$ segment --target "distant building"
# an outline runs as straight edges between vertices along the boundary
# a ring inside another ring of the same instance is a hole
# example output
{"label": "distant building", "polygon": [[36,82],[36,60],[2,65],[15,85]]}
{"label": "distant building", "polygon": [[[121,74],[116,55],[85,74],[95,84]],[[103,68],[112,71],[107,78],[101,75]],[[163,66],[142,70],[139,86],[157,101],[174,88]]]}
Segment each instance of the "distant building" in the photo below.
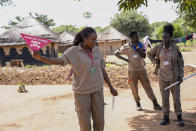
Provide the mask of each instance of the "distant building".
{"label": "distant building", "polygon": [[49,44],[42,48],[41,53],[46,56],[49,57],[57,57],[58,49],[58,45],[60,41],[60,39],[58,35],[46,26],[34,18],[30,17],[27,17],[22,21],[8,30],[4,32],[4,33],[0,35],[0,61],[2,66],[4,66],[6,61],[7,62],[8,62],[14,59],[22,59],[24,60],[24,64],[34,64],[39,61],[37,61],[32,57],[31,52],[32,52],[21,36],[20,33],[26,34],[39,37],[49,39],[53,41],[49,43]]}
{"label": "distant building", "polygon": [[60,36],[60,41],[61,41],[58,47],[58,52],[61,53],[62,53],[67,49],[72,46],[75,36],[70,33],[69,33],[66,31],[64,31]]}
{"label": "distant building", "polygon": [[104,32],[99,35],[98,36],[98,46],[104,56],[109,55],[113,55],[114,51],[121,47],[121,46],[131,40],[126,36],[121,33],[116,29],[113,27],[111,27]]}

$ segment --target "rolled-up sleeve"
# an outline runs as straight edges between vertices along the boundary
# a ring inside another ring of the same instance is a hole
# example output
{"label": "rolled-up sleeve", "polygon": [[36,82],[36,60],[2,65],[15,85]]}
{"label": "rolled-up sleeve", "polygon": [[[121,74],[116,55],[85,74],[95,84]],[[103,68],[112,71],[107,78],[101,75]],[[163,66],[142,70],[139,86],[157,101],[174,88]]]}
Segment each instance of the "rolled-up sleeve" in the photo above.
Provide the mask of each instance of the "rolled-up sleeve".
{"label": "rolled-up sleeve", "polygon": [[63,61],[64,65],[70,64],[70,61],[66,55],[67,54],[64,54],[58,58],[61,59]]}
{"label": "rolled-up sleeve", "polygon": [[157,51],[158,46],[153,47],[148,53],[147,51],[147,55],[150,60],[153,64],[156,64],[157,62],[157,60],[155,59]]}
{"label": "rolled-up sleeve", "polygon": [[74,52],[72,47],[68,49],[63,53],[63,55],[59,57],[64,63],[64,65],[71,64],[73,57],[74,57],[73,52]]}
{"label": "rolled-up sleeve", "polygon": [[117,53],[122,54],[127,54],[129,47],[128,45],[124,45],[122,46],[113,53],[115,54]]}

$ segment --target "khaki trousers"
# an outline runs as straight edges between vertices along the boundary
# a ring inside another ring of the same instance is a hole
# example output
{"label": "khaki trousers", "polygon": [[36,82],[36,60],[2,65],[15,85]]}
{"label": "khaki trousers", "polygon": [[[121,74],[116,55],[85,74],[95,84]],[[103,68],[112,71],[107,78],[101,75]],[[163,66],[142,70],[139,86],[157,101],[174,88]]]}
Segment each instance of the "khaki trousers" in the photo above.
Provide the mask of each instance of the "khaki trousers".
{"label": "khaki trousers", "polygon": [[147,95],[151,100],[152,101],[156,100],[156,98],[153,92],[152,88],[150,84],[150,82],[147,75],[146,70],[141,70],[143,71],[129,71],[128,74],[128,78],[129,76],[128,82],[131,88],[132,92],[133,95],[136,102],[139,102],[140,100],[140,98],[138,92],[138,81],[139,79]]}
{"label": "khaki trousers", "polygon": [[77,114],[80,127],[80,131],[91,131],[91,116],[92,114],[93,126],[94,131],[103,131],[104,129],[104,104],[103,87],[102,89],[94,93],[88,94],[78,94],[74,93],[75,101],[75,105]]}
{"label": "khaki trousers", "polygon": [[169,96],[170,98],[170,90],[171,92],[173,97],[174,105],[175,112],[177,115],[181,114],[182,110],[181,108],[180,93],[180,86],[178,85],[172,87],[168,90],[165,91],[164,88],[165,88],[172,84],[176,82],[177,81],[171,80],[173,81],[165,81],[160,78],[159,79],[159,83],[162,100],[162,104],[163,110],[164,115],[169,115],[170,109]]}

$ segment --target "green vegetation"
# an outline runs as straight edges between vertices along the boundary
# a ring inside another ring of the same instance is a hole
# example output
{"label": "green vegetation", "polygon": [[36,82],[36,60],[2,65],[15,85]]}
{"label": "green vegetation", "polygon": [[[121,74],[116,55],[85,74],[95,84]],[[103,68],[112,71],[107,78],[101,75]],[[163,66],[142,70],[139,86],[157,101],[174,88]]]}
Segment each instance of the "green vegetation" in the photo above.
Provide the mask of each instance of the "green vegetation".
{"label": "green vegetation", "polygon": [[[49,18],[48,19],[48,15],[35,13],[33,15],[30,11],[29,15],[32,17],[33,17],[39,21],[43,24],[49,27],[54,26],[55,26],[54,20]],[[18,16],[15,17],[16,20],[15,21],[9,20],[8,25],[9,26],[3,26],[0,28],[9,29],[17,24],[23,20],[24,20],[24,17]]]}
{"label": "green vegetation", "polygon": [[138,13],[135,11],[128,11],[124,12],[121,12],[119,15],[118,12],[112,20],[111,19],[110,25],[114,27],[118,30],[124,34],[128,36],[129,35],[131,31],[137,31],[140,37],[143,37],[147,35],[151,34],[151,31],[149,22],[147,18],[140,13]]}
{"label": "green vegetation", "polygon": [[34,65],[27,65],[24,67],[29,68],[34,68],[38,66]]}
{"label": "green vegetation", "polygon": [[185,44],[183,43],[178,44],[179,47],[182,52],[187,52],[195,50],[196,46],[196,40],[192,40],[194,41],[187,41]]}

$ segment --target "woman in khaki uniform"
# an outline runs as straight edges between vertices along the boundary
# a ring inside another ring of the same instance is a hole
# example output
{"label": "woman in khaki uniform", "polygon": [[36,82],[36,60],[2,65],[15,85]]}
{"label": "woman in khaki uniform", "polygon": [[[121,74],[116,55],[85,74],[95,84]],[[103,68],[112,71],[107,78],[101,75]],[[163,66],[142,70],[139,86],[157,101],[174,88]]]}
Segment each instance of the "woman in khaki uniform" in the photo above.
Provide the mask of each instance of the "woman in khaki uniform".
{"label": "woman in khaki uniform", "polygon": [[94,131],[104,131],[104,106],[103,85],[105,80],[109,87],[112,95],[117,96],[118,94],[111,84],[107,74],[105,70],[105,63],[103,58],[99,49],[95,46],[97,42],[97,35],[94,29],[90,27],[86,27],[76,35],[74,42],[74,46],[66,50],[63,55],[59,58],[47,58],[42,56],[37,52],[33,51],[33,55],[36,59],[49,64],[60,65],[64,65],[71,64],[73,71],[74,76],[73,81],[73,87],[75,102],[76,110],[78,117],[80,128],[81,131],[91,131],[91,115],[93,120],[93,127]]}
{"label": "woman in khaki uniform", "polygon": [[[122,47],[117,50],[116,50],[114,54],[120,59],[124,60],[124,61],[128,62],[128,82],[131,88],[136,104],[136,108],[138,111],[142,111],[141,105],[140,103],[140,99],[138,91],[138,81],[140,81],[146,93],[149,98],[153,103],[155,111],[156,110],[162,110],[161,106],[158,103],[151,86],[145,67],[145,63],[144,59],[146,58],[146,51],[143,46],[143,44],[139,41],[139,37],[136,31],[132,31],[129,36],[131,38],[131,42],[128,43],[123,45]],[[128,59],[120,55],[123,54],[124,54],[128,56]]]}
{"label": "woman in khaki uniform", "polygon": [[164,26],[163,38],[163,42],[161,44],[157,45],[152,49],[148,52],[148,56],[152,63],[157,65],[158,69],[158,74],[160,90],[162,98],[162,104],[164,117],[162,122],[159,124],[164,125],[170,124],[169,123],[169,112],[170,112],[169,108],[170,108],[169,102],[170,90],[173,96],[174,106],[175,112],[177,116],[179,126],[184,126],[184,122],[183,122],[181,114],[182,112],[181,108],[180,93],[180,84],[175,86],[166,91],[163,89],[177,81],[180,81],[180,83],[183,81],[184,71],[184,63],[182,55],[177,45],[172,42],[171,39],[173,35],[174,29],[173,25],[169,24],[169,25]]}

